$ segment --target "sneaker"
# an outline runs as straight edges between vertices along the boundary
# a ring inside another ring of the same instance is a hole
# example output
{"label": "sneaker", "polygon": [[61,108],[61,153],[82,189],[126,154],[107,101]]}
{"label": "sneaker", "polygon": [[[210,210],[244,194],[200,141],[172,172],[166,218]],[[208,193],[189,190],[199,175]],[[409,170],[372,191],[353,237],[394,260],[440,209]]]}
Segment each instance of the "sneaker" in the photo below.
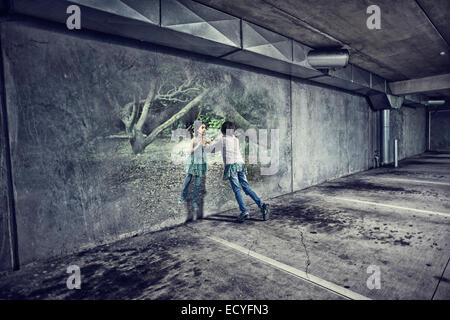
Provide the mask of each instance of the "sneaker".
{"label": "sneaker", "polygon": [[265,221],[270,219],[270,212],[269,205],[267,204],[263,204],[262,208],[261,206],[261,211],[263,216],[263,220]]}
{"label": "sneaker", "polygon": [[250,216],[248,212],[247,212],[243,214],[241,213],[238,218],[238,222],[242,223],[243,222],[248,219],[250,219]]}

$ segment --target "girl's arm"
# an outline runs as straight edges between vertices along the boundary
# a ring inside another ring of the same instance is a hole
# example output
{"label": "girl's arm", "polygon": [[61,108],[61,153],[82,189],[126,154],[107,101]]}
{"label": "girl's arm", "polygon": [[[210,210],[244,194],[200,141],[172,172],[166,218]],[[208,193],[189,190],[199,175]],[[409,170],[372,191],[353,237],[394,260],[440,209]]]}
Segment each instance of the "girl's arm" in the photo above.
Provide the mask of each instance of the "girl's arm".
{"label": "girl's arm", "polygon": [[195,138],[191,140],[190,147],[190,154],[192,154],[201,146],[200,142],[195,148],[194,145]]}
{"label": "girl's arm", "polygon": [[209,144],[205,150],[210,153],[215,153],[221,151],[222,151],[222,135],[220,132],[216,137],[213,143],[212,141],[209,142],[213,144]]}

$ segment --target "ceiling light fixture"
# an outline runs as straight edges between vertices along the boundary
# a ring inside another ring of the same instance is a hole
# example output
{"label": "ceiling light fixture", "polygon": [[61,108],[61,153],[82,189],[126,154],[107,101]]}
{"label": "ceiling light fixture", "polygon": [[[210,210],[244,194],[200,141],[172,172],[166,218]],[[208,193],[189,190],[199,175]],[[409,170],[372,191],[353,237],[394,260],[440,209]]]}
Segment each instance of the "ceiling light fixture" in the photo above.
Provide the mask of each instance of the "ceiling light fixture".
{"label": "ceiling light fixture", "polygon": [[441,105],[445,104],[445,100],[428,100],[427,103],[429,105]]}

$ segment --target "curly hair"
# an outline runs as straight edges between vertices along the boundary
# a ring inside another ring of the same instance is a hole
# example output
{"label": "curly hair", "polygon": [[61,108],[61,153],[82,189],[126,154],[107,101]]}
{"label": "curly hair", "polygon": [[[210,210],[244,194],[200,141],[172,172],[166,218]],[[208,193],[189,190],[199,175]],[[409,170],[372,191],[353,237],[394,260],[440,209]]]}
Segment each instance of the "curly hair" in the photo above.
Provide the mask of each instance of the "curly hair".
{"label": "curly hair", "polygon": [[222,124],[221,129],[221,131],[223,135],[226,135],[226,133],[228,129],[235,130],[235,126],[233,122],[227,121],[226,121]]}

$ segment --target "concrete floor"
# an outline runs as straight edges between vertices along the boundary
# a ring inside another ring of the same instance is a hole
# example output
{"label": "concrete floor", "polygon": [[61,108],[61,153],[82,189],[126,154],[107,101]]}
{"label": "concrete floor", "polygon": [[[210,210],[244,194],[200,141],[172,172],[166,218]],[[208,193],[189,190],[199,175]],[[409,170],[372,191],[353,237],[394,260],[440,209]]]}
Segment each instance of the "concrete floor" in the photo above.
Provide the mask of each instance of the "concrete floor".
{"label": "concrete floor", "polygon": [[[215,215],[167,230],[137,236],[68,256],[24,266],[18,272],[7,272],[0,275],[0,299],[276,299],[359,299],[450,299],[450,267],[446,268],[450,255],[450,153],[427,153],[400,162],[400,168],[386,167],[355,174],[287,195],[271,199],[272,220],[263,222],[256,206],[250,206],[251,219],[242,224],[235,223],[236,210]],[[81,269],[81,290],[68,290],[66,267],[77,264]],[[370,265],[380,268],[380,289],[369,289],[366,282],[371,275],[367,270]]]}

